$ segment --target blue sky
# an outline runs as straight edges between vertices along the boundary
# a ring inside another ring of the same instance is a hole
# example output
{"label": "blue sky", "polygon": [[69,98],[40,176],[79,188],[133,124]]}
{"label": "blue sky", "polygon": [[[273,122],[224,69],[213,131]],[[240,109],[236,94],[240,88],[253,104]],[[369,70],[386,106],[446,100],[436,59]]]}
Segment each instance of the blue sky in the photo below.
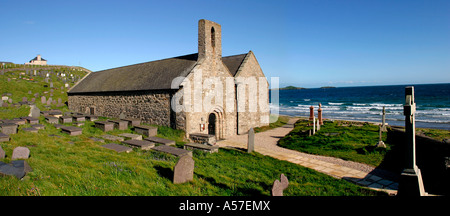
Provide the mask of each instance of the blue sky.
{"label": "blue sky", "polygon": [[0,0],[0,61],[11,61],[15,63],[25,63],[39,54],[51,64],[80,65],[94,71],[193,53],[197,53],[197,26],[199,18],[211,20],[222,25],[222,43],[223,57],[253,51],[267,77],[280,77],[280,86],[292,85],[305,87],[336,86],[356,86],[435,83],[450,83],[450,0],[406,1],[381,0],[329,1],[236,1],[232,0],[188,1],[50,1],[44,0],[32,1]]}

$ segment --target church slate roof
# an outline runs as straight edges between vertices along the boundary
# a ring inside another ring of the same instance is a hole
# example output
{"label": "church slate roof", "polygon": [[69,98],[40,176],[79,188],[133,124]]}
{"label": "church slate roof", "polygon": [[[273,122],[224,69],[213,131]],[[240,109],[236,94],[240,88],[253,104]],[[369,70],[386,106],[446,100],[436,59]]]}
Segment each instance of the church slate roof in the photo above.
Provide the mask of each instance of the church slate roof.
{"label": "church slate roof", "polygon": [[[68,92],[69,94],[76,93],[106,92],[127,91],[154,90],[160,90],[171,89],[171,84],[173,79],[179,76],[187,76],[189,73],[197,63],[198,53],[165,59],[126,66],[114,68],[91,73],[77,84]],[[234,77],[243,60],[247,54],[243,54],[221,58]]]}
{"label": "church slate roof", "polygon": [[222,59],[223,63],[227,66],[232,75],[235,76],[239,68],[247,54],[247,53],[245,54],[236,55],[232,56],[224,57]]}

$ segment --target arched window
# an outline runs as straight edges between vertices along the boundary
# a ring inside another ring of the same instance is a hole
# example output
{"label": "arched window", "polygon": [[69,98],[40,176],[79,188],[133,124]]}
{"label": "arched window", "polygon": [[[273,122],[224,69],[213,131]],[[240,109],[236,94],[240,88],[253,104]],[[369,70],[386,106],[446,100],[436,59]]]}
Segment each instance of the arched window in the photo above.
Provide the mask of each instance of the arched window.
{"label": "arched window", "polygon": [[215,30],[213,26],[211,29],[211,41],[212,47],[215,47]]}

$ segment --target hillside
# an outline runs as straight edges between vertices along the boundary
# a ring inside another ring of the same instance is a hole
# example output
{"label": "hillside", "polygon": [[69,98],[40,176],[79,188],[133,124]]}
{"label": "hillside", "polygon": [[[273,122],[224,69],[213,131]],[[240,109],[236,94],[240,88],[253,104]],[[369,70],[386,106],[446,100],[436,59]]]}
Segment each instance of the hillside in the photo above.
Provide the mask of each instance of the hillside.
{"label": "hillside", "polygon": [[[67,91],[87,74],[89,74],[85,71],[77,68],[61,66],[54,67],[22,68],[12,68],[0,71],[0,94],[2,94],[3,103],[3,107],[21,107],[22,104],[29,104],[34,103],[41,110],[48,110],[58,108],[64,111],[68,111],[67,107],[63,104],[67,102]],[[8,113],[0,112],[0,119],[8,117]],[[45,97],[45,102],[41,101],[42,97]],[[51,99],[51,102],[47,102]]]}

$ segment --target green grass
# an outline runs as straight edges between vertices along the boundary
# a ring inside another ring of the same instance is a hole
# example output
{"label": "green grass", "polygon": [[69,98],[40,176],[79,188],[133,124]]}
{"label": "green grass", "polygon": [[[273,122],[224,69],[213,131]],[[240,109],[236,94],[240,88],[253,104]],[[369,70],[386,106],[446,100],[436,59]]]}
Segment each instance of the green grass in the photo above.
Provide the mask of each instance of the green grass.
{"label": "green grass", "polygon": [[[152,151],[144,151],[135,149],[130,153],[120,153],[100,147],[103,143],[91,141],[89,137],[100,137],[103,133],[100,129],[94,128],[92,122],[86,122],[83,127],[83,134],[78,136],[71,136],[62,133],[52,125],[44,122],[40,116],[41,123],[47,127],[37,134],[24,132],[19,130],[30,125],[20,125],[18,134],[11,135],[11,141],[0,144],[6,153],[7,157],[1,161],[8,163],[15,147],[22,146],[28,147],[32,153],[27,161],[33,169],[22,181],[10,176],[0,178],[0,195],[5,196],[17,195],[68,196],[138,195],[185,196],[202,196],[206,195],[217,196],[269,196],[273,182],[283,172],[289,179],[290,185],[284,194],[288,196],[347,196],[386,195],[383,193],[372,191],[342,180],[336,179],[308,168],[255,153],[249,154],[236,150],[220,149],[218,153],[211,154],[202,152],[194,151],[195,169],[193,182],[177,185],[172,183],[173,168],[178,158],[173,156]],[[159,127],[159,136],[176,140],[183,140],[184,132],[164,127]],[[130,129],[125,130],[114,130],[106,133],[115,135],[126,132],[134,132]]]}
{"label": "green grass", "polygon": [[390,151],[390,145],[386,141],[386,133],[383,133],[382,138],[388,148],[376,148],[374,147],[378,142],[379,137],[378,126],[369,124],[364,124],[361,126],[351,125],[347,127],[341,126],[339,125],[345,121],[324,122],[319,132],[314,135],[309,137],[306,133],[302,133],[302,131],[312,129],[312,126],[308,126],[309,121],[304,121],[300,120],[295,124],[295,128],[286,136],[279,141],[279,146],[312,154],[330,156],[377,166],[381,163],[387,151]]}
{"label": "green grass", "polygon": [[284,116],[280,115],[278,117],[275,115],[270,115],[270,117],[271,121],[276,119],[276,121],[272,123],[271,123],[267,126],[258,127],[254,128],[254,131],[257,133],[265,131],[279,127],[283,126],[284,125],[289,121],[289,117],[288,116]]}
{"label": "green grass", "polygon": [[416,128],[416,134],[422,133],[425,135],[434,139],[442,141],[444,139],[449,139],[450,137],[450,130],[431,129],[420,128]]}

